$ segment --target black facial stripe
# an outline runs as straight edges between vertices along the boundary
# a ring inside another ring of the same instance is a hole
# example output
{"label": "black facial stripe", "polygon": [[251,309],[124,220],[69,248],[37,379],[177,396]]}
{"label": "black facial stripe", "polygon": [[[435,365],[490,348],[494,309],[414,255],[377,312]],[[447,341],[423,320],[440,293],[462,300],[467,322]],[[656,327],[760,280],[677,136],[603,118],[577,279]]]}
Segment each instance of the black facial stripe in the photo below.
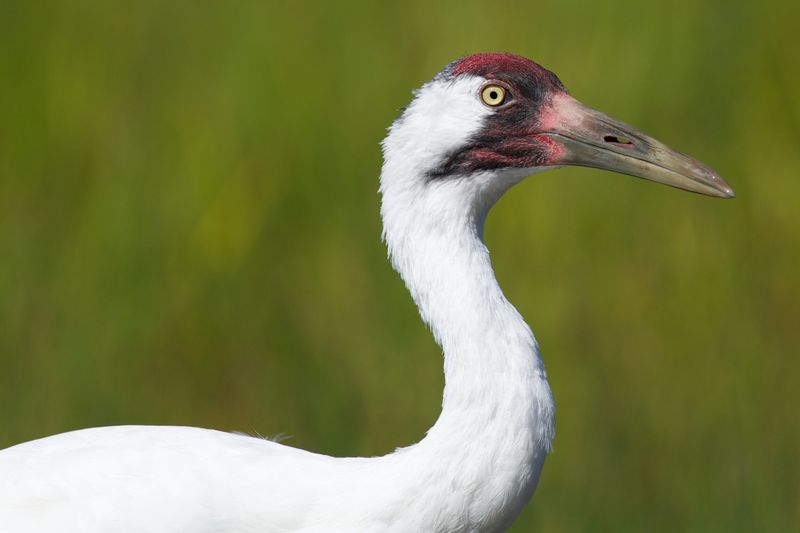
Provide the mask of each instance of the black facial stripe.
{"label": "black facial stripe", "polygon": [[547,148],[529,136],[507,137],[500,137],[490,134],[483,134],[475,137],[459,150],[448,155],[440,165],[428,171],[425,175],[428,181],[458,177],[467,177],[476,172],[506,168],[524,168],[538,166],[544,164],[550,155]]}
{"label": "black facial stripe", "polygon": [[507,76],[503,79],[511,88],[511,102],[497,108],[485,119],[483,127],[460,148],[446,156],[440,164],[426,173],[426,177],[431,180],[457,176],[466,176],[477,171],[509,167],[535,166],[545,160],[547,155],[542,147],[530,138],[536,130],[539,112],[548,95],[547,91],[530,82],[527,77],[521,76],[517,80],[512,76]]}
{"label": "black facial stripe", "polygon": [[457,176],[464,176],[470,173],[466,171],[466,166],[467,154],[474,149],[476,145],[475,141],[471,140],[467,144],[456,151],[448,155],[440,165],[426,172],[425,175],[427,181],[432,181]]}
{"label": "black facial stripe", "polygon": [[[566,91],[556,75],[540,66],[528,62],[532,67],[524,63],[521,69],[518,62],[500,71],[494,70],[495,64],[487,63],[485,70],[481,65],[465,74],[484,77],[490,84],[494,79],[508,86],[507,101],[493,110],[485,120],[482,129],[461,147],[446,155],[440,163],[425,174],[429,181],[456,176],[467,176],[477,171],[504,168],[534,166],[544,163],[549,155],[547,147],[539,143],[534,136],[542,107],[553,94]],[[463,60],[458,60],[446,66],[435,78],[433,82],[450,82],[462,74],[456,72]]]}

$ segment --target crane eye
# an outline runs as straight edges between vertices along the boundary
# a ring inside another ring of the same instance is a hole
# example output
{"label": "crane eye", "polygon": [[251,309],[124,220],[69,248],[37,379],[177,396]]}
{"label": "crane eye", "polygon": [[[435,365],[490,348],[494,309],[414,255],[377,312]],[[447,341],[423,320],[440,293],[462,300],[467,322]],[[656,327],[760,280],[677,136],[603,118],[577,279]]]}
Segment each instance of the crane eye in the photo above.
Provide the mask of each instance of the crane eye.
{"label": "crane eye", "polygon": [[502,86],[491,84],[484,87],[481,92],[481,98],[486,105],[493,107],[497,107],[505,102],[506,91]]}

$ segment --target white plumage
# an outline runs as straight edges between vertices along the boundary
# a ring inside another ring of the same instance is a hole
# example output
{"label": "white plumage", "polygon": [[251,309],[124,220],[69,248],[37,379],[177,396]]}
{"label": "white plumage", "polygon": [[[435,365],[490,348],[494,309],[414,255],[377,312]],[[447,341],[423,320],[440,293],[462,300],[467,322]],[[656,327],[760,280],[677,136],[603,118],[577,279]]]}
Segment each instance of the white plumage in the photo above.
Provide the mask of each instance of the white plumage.
{"label": "white plumage", "polygon": [[[500,75],[456,74],[453,65],[417,92],[413,101],[391,128],[383,144],[384,164],[381,175],[382,215],[389,254],[443,350],[446,383],[441,416],[419,443],[378,458],[331,458],[258,438],[187,427],[123,426],[76,431],[22,444],[0,452],[0,533],[344,532],[493,532],[507,528],[533,494],[554,435],[554,404],[533,334],[497,285],[482,237],[485,216],[500,196],[524,177],[562,161],[563,149],[531,166],[487,164],[434,179],[430,172],[465,150],[474,150],[491,117],[504,111],[481,101],[481,88]],[[486,62],[516,60],[513,56],[487,55]],[[544,113],[545,97],[535,110]],[[516,86],[509,82],[509,98]]]}

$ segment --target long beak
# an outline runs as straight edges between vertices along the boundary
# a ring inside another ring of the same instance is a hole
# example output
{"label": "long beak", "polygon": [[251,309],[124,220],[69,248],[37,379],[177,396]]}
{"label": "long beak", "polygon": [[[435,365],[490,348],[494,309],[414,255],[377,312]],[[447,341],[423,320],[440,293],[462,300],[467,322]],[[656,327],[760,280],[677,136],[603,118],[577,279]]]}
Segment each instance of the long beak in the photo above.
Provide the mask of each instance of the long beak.
{"label": "long beak", "polygon": [[551,103],[552,107],[543,119],[544,132],[540,134],[550,138],[561,147],[552,162],[558,165],[572,165],[592,167],[618,172],[706,195],[724,198],[733,198],[735,194],[732,188],[712,169],[700,162],[676,151],[624,123],[585,106],[566,94],[556,96]]}

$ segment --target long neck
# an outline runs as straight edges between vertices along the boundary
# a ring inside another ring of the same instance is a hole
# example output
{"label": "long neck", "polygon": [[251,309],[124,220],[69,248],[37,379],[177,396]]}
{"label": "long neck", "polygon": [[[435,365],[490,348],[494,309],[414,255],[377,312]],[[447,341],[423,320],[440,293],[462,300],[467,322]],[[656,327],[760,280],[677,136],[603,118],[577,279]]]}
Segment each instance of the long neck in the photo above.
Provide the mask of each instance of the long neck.
{"label": "long neck", "polygon": [[430,326],[444,353],[445,387],[442,414],[423,440],[413,448],[416,456],[430,458],[431,483],[441,483],[454,505],[476,506],[475,515],[493,517],[498,525],[512,519],[532,494],[554,433],[554,405],[535,339],[527,325],[499,288],[482,237],[484,220],[490,206],[520,176],[480,176],[442,183],[427,183],[420,179],[415,187],[397,186],[385,174],[393,169],[386,164],[382,181],[384,233],[393,263],[405,281],[423,317]]}

